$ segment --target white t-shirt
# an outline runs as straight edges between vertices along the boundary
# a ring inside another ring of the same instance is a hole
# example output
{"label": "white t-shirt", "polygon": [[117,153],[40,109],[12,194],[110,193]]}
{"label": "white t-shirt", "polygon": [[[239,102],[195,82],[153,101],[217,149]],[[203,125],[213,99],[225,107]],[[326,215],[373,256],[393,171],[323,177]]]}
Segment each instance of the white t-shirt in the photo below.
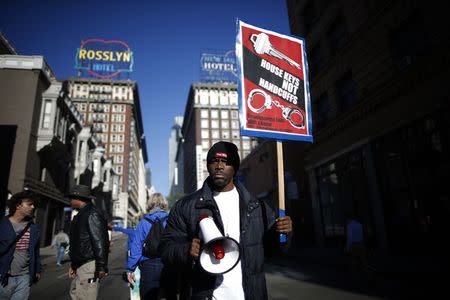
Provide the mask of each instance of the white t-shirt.
{"label": "white t-shirt", "polygon": [[[218,206],[223,223],[225,235],[234,239],[238,242],[240,242],[240,225],[239,202],[239,195],[235,187],[233,190],[227,192],[215,193],[214,198]],[[230,271],[217,277],[216,286],[213,295],[213,299],[223,300],[227,300],[231,299],[236,300],[245,299],[242,283],[242,278],[241,261],[239,261],[237,265]]]}

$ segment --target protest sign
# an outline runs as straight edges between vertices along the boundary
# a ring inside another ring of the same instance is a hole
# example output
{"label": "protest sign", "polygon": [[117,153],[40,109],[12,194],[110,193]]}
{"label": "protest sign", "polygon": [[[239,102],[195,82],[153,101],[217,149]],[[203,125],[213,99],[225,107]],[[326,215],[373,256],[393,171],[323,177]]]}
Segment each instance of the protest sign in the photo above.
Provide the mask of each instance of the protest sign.
{"label": "protest sign", "polygon": [[237,29],[236,51],[237,65],[239,80],[238,86],[240,103],[241,135],[271,138],[279,140],[289,140],[312,141],[312,125],[305,43],[303,39],[280,34],[253,26],[238,20]]}

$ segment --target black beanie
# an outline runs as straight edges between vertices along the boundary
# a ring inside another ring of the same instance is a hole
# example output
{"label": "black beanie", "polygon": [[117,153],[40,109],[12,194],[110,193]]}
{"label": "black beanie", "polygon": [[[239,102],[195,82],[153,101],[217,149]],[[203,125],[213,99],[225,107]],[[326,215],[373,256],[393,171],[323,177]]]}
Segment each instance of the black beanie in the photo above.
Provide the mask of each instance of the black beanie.
{"label": "black beanie", "polygon": [[230,142],[221,141],[216,143],[209,149],[207,156],[207,163],[208,163],[213,159],[217,157],[225,158],[229,164],[233,166],[236,172],[238,171],[240,163],[240,160],[237,146],[234,144]]}

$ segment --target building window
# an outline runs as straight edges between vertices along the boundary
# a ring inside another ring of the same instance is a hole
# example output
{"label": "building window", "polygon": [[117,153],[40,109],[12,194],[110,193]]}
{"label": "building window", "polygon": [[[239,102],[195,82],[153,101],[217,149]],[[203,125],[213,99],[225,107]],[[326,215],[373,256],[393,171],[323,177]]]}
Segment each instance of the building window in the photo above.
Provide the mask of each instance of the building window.
{"label": "building window", "polygon": [[236,91],[232,91],[229,93],[230,99],[230,105],[238,105],[238,95]]}
{"label": "building window", "polygon": [[416,12],[411,15],[398,26],[390,35],[390,40],[393,59],[397,66],[401,71],[414,62],[414,60],[423,55],[429,47],[432,38],[426,31],[426,27],[424,24],[423,16]]}
{"label": "building window", "polygon": [[219,117],[219,113],[217,109],[212,109],[211,112],[211,118],[216,119]]}
{"label": "building window", "polygon": [[239,121],[235,120],[233,120],[232,119],[231,124],[232,129],[238,129],[239,127]]}
{"label": "building window", "polygon": [[211,135],[213,139],[219,139],[220,135],[219,134],[219,130],[212,130]]}
{"label": "building window", "polygon": [[50,129],[51,122],[51,118],[52,104],[51,100],[45,100],[44,107],[44,113],[43,117],[42,128],[48,129],[49,127]]}
{"label": "building window", "polygon": [[347,30],[346,26],[342,17],[338,17],[332,24],[329,29],[327,33],[327,37],[329,42],[331,53],[333,53],[343,47],[344,44],[346,43],[348,34],[347,35]]}
{"label": "building window", "polygon": [[208,91],[205,89],[201,89],[199,92],[200,104],[208,104]]}
{"label": "building window", "polygon": [[209,130],[201,130],[201,138],[209,138]]}
{"label": "building window", "polygon": [[300,14],[298,19],[302,21],[306,31],[306,35],[311,30],[314,24],[318,21],[319,17],[316,11],[315,1],[309,1],[303,10],[301,16]]}
{"label": "building window", "polygon": [[318,71],[319,72],[323,65],[323,58],[322,49],[320,45],[321,44],[318,44],[311,50],[308,62],[311,76],[311,78],[317,75]]}
{"label": "building window", "polygon": [[201,128],[209,128],[209,120],[205,119],[206,120],[201,120]]}
{"label": "building window", "polygon": [[219,128],[219,121],[217,120],[211,120],[211,128]]}
{"label": "building window", "polygon": [[228,100],[228,92],[225,90],[221,90],[220,93],[220,98],[222,102],[222,99],[226,99],[227,102]]}
{"label": "building window", "polygon": [[228,110],[221,110],[221,119],[228,119],[229,117],[229,115]]}
{"label": "building window", "polygon": [[227,93],[224,91],[221,92],[220,100],[220,104],[223,105],[229,105],[228,96],[227,98]]}
{"label": "building window", "polygon": [[210,145],[209,147],[209,140],[202,140],[202,148],[205,149],[209,149]]}
{"label": "building window", "polygon": [[229,130],[222,130],[222,138],[226,140],[228,140],[230,138],[230,134]]}
{"label": "building window", "polygon": [[201,109],[201,118],[208,118],[209,116],[209,114],[208,109]]}
{"label": "building window", "polygon": [[229,128],[229,121],[227,120],[221,120],[221,127],[223,128],[227,128],[225,129]]}
{"label": "building window", "polygon": [[231,118],[234,119],[238,119],[239,117],[238,111],[236,110],[232,110],[231,113]]}
{"label": "building window", "polygon": [[235,139],[239,139],[240,135],[238,130],[233,130],[232,133],[232,138]]}
{"label": "building window", "polygon": [[316,112],[315,119],[317,128],[321,128],[328,121],[329,117],[329,113],[330,109],[329,100],[327,93],[323,93],[317,100],[317,104],[315,106],[315,114]]}
{"label": "building window", "polygon": [[352,76],[351,72],[348,72],[338,81],[336,85],[337,93],[339,100],[340,111],[344,111],[352,106],[357,103],[358,100],[356,94],[356,84],[353,79]]}
{"label": "building window", "polygon": [[210,103],[212,106],[216,106],[219,102],[219,95],[217,90],[211,90],[210,93]]}

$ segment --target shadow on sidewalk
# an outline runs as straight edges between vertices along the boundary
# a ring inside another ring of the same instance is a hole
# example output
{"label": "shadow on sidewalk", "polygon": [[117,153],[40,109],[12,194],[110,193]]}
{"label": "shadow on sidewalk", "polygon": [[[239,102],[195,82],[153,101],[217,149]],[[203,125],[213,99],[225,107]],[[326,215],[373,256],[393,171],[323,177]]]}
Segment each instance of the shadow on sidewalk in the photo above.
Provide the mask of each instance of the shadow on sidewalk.
{"label": "shadow on sidewalk", "polygon": [[371,257],[368,270],[356,270],[352,268],[350,258],[339,251],[318,249],[308,249],[299,251],[276,255],[267,259],[265,269],[267,273],[279,273],[289,278],[363,294],[388,299],[428,299],[433,295],[443,294],[446,284],[442,281],[446,278],[442,264],[437,259],[410,257],[391,257],[383,259],[382,257]]}

